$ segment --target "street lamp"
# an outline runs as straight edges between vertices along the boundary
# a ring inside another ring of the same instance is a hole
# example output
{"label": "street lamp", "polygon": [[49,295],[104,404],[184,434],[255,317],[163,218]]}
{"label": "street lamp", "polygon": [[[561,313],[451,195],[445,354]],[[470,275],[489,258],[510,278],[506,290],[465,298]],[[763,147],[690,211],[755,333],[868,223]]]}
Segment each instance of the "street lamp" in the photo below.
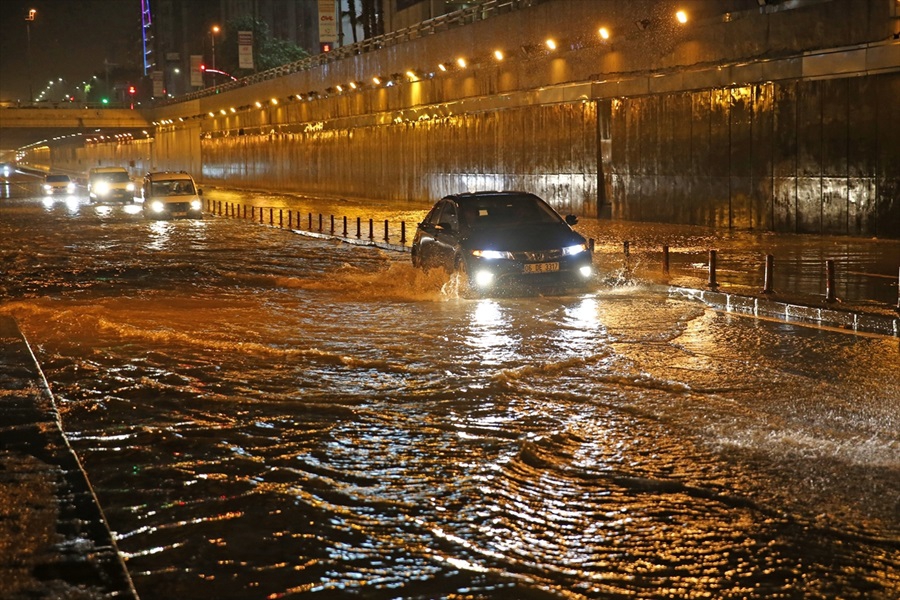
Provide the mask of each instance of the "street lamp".
{"label": "street lamp", "polygon": [[216,70],[216,60],[215,39],[216,35],[220,32],[220,27],[216,25],[213,25],[210,31],[212,54],[212,60],[213,80],[214,88],[217,84],[217,80],[215,72]]}
{"label": "street lamp", "polygon": [[32,71],[33,73],[31,58],[30,27],[36,16],[36,9],[30,9],[25,19],[26,24],[27,46],[29,81],[29,92],[30,102],[34,103],[32,76]]}

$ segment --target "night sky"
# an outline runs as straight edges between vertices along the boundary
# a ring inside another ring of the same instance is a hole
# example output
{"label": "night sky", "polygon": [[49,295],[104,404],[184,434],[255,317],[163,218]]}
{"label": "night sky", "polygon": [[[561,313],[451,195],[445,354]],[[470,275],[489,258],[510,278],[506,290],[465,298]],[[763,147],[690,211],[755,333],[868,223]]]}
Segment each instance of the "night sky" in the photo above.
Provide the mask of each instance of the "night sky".
{"label": "night sky", "polygon": [[[141,0],[3,0],[0,4],[0,101],[29,101],[28,48],[25,16],[32,7],[38,11],[31,25],[32,80],[35,100],[47,86],[49,80],[63,77],[68,93],[93,75],[105,73],[104,60],[124,66],[141,67]],[[57,92],[49,99],[58,100],[62,93]]]}

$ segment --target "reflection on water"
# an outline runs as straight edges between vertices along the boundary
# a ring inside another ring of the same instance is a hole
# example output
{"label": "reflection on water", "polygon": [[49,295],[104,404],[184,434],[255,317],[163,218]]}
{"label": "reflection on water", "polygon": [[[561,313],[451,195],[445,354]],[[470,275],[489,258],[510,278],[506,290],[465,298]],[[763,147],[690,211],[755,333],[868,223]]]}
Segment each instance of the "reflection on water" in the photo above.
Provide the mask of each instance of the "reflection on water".
{"label": "reflection on water", "polygon": [[279,598],[300,596],[398,598],[895,598],[900,592],[900,437],[900,349],[894,339],[856,336],[718,313],[655,294],[636,281],[572,296],[473,300],[458,297],[446,275],[412,270],[407,256],[325,242],[227,219],[147,222],[120,212],[41,215],[39,210],[6,211],[0,223],[0,255],[7,275],[0,312],[14,315],[33,344],[58,400],[65,427],[95,487],[142,598]]}

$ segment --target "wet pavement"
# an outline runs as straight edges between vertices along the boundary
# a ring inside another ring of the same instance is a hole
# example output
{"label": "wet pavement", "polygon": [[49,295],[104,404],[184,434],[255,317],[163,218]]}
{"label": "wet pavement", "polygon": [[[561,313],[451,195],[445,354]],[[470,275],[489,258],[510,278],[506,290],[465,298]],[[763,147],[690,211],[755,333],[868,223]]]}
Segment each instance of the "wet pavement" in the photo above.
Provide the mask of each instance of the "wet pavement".
{"label": "wet pavement", "polygon": [[0,316],[0,472],[0,596],[6,600],[42,598],[64,599],[137,598],[130,578],[84,471],[61,430],[56,406],[38,365],[14,321],[10,317]]}

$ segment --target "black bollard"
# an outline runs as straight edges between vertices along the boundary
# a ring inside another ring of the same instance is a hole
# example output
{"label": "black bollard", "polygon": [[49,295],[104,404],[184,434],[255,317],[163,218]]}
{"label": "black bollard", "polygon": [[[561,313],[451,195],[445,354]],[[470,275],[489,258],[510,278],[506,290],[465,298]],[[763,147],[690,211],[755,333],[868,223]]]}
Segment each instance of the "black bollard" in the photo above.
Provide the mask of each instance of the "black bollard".
{"label": "black bollard", "polygon": [[323,231],[323,216],[320,212],[318,216],[319,217],[319,221],[318,230],[320,233]]}
{"label": "black bollard", "polygon": [[624,254],[626,257],[630,256],[630,245],[629,241],[625,240],[623,245],[624,249]]}
{"label": "black bollard", "polygon": [[274,208],[270,207],[269,212],[269,223],[270,225],[274,225]]}
{"label": "black bollard", "polygon": [[288,212],[288,229],[293,229],[292,223],[292,212],[290,209]]}
{"label": "black bollard", "polygon": [[334,215],[330,215],[330,235],[334,236],[335,230],[335,220]]}
{"label": "black bollard", "polygon": [[369,238],[370,240],[374,240],[374,238],[373,219],[369,218]]}
{"label": "black bollard", "polygon": [[834,260],[825,260],[826,278],[826,302],[836,302],[835,287]]}
{"label": "black bollard", "polygon": [[347,217],[343,215],[343,226],[342,235],[345,239],[347,236]]}
{"label": "black bollard", "polygon": [[773,286],[774,260],[773,255],[766,255],[765,259],[764,288],[761,293],[770,294],[774,293]]}
{"label": "black bollard", "polygon": [[313,225],[313,218],[312,213],[309,213],[308,218],[308,231],[312,231]]}
{"label": "black bollard", "polygon": [[668,275],[670,271],[670,267],[669,246],[664,244],[662,248],[663,252],[663,274]]}
{"label": "black bollard", "polygon": [[279,228],[283,228],[283,209],[279,209]]}
{"label": "black bollard", "polygon": [[717,250],[709,250],[709,276],[707,285],[709,289],[715,291],[718,287],[716,279],[716,274]]}
{"label": "black bollard", "polygon": [[401,246],[405,246],[406,242],[406,228],[405,221],[401,221],[401,233],[400,242]]}
{"label": "black bollard", "polygon": [[361,218],[357,216],[356,223],[357,227],[356,229],[357,233],[356,234],[356,238],[359,239],[361,238]]}
{"label": "black bollard", "polygon": [[389,221],[386,219],[384,222],[384,241],[387,242],[389,241],[389,231],[388,229],[389,225]]}

